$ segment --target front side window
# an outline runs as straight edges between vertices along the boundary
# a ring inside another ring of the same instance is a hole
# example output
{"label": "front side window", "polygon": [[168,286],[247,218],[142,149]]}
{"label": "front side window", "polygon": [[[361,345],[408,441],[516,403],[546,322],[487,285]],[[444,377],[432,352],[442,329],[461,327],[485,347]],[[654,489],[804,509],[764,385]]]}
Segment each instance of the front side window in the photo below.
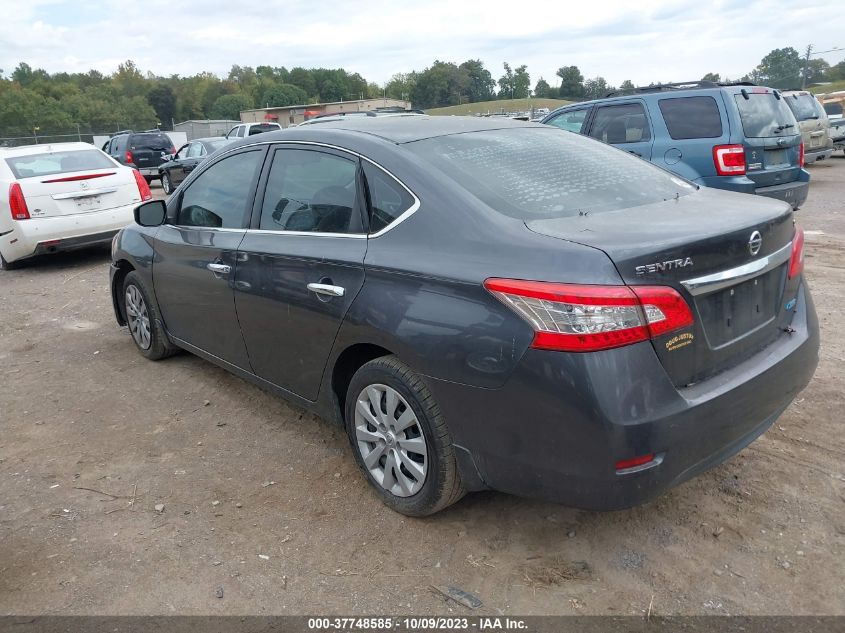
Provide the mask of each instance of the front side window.
{"label": "front side window", "polygon": [[230,156],[216,163],[199,175],[184,192],[175,223],[180,226],[219,228],[243,228],[245,224],[245,215],[263,153],[260,149]]}
{"label": "front side window", "polygon": [[643,106],[639,102],[619,105],[603,106],[598,108],[594,119],[591,125],[590,136],[597,139],[610,144],[620,144],[645,141],[650,139],[649,127]]}
{"label": "front side window", "polygon": [[412,207],[415,203],[414,197],[396,180],[378,167],[364,161],[363,169],[368,191],[370,215],[370,232],[375,233],[383,229]]}
{"label": "front side window", "polygon": [[355,233],[361,231],[361,220],[356,207],[357,187],[356,177],[357,161],[318,151],[298,149],[280,149],[275,152],[265,191],[259,228],[265,230],[330,233]]}
{"label": "front side window", "polygon": [[190,145],[186,145],[181,148],[180,149],[176,155],[176,158],[183,159],[187,157],[188,152],[190,148]]}
{"label": "front side window", "polygon": [[721,118],[717,104],[714,98],[709,96],[698,96],[694,97],[660,99],[658,104],[671,138],[677,140],[701,138],[716,138],[721,137],[723,132]]}
{"label": "front side window", "polygon": [[586,108],[569,112],[564,112],[553,119],[547,122],[547,124],[566,130],[577,133],[581,133],[585,120],[590,109]]}

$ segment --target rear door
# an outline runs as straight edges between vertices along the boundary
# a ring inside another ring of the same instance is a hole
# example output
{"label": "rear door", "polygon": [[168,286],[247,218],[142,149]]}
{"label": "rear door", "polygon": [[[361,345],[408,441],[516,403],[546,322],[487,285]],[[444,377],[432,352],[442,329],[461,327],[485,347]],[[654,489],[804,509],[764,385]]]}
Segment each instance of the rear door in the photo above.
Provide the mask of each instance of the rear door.
{"label": "rear door", "polygon": [[338,330],[348,309],[364,282],[363,262],[367,245],[361,209],[363,203],[358,158],[333,149],[284,145],[274,150],[269,168],[260,187],[260,208],[239,249],[235,288],[235,300],[243,334],[255,374],[308,400],[316,400],[324,369]]}
{"label": "rear door", "polygon": [[116,165],[100,151],[92,149],[56,151],[10,157],[5,160],[20,185],[32,218],[41,218],[78,215],[105,210],[140,202],[140,195],[137,184],[131,171],[125,167]]}
{"label": "rear door", "polygon": [[730,144],[730,130],[722,101],[717,92],[713,94],[686,96],[665,96],[657,100],[657,107],[652,109],[655,115],[653,119],[656,130],[652,162],[673,172],[694,181],[700,178],[716,175],[713,159],[713,147]]}
{"label": "rear door", "polygon": [[595,106],[595,111],[590,120],[587,135],[647,160],[651,160],[653,137],[649,120],[644,103],[640,99],[622,102]]}
{"label": "rear door", "polygon": [[233,291],[237,249],[244,237],[259,174],[266,150],[262,148],[251,148],[223,157],[197,176],[169,206],[167,223],[157,231],[155,244],[156,258],[153,264],[154,288],[165,325],[169,333],[180,340],[240,368],[250,370],[249,361],[236,314]]}
{"label": "rear door", "polygon": [[724,96],[728,101],[728,110],[737,113],[736,138],[732,133],[732,141],[745,147],[746,175],[758,187],[767,187],[792,182],[800,176],[799,160],[801,139],[796,119],[785,103],[785,97],[770,89],[761,87],[744,87],[739,89],[725,90]]}

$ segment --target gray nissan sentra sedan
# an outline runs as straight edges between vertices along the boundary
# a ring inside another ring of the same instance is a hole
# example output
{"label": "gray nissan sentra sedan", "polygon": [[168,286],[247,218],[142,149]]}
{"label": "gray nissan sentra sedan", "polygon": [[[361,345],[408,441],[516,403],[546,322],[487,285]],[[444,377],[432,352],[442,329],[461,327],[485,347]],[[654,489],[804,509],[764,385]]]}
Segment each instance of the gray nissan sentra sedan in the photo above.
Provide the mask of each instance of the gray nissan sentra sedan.
{"label": "gray nissan sentra sedan", "polygon": [[418,116],[348,120],[260,135],[220,149],[191,174],[167,202],[147,202],[136,209],[136,222],[114,238],[111,286],[117,321],[127,326],[140,353],[153,361],[185,349],[345,427],[356,461],[385,504],[410,516],[440,511],[469,491],[491,489],[593,509],[617,509],[643,502],[725,460],[763,433],[808,383],[818,362],[818,322],[803,274],[803,236],[789,204],[767,198],[699,188],[634,156],[591,139],[545,126],[490,119]]}

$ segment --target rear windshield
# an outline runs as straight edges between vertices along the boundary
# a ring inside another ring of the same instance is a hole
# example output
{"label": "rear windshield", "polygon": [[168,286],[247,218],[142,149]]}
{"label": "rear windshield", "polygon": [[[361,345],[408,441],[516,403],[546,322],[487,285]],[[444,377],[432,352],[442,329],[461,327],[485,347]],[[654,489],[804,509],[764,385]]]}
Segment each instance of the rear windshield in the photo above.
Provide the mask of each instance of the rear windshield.
{"label": "rear windshield", "polygon": [[693,97],[663,99],[659,100],[658,104],[671,137],[676,140],[700,138],[716,138],[721,137],[723,132],[720,112],[714,98],[710,96],[697,96]]}
{"label": "rear windshield", "polygon": [[164,151],[169,150],[173,147],[173,143],[167,135],[151,133],[149,134],[135,134],[130,137],[130,149],[146,149]]}
{"label": "rear windshield", "polygon": [[792,135],[797,133],[795,117],[785,103],[786,97],[776,98],[773,93],[749,93],[747,99],[741,94],[736,94],[735,99],[739,112],[745,136],[751,138],[771,137],[785,135]]}
{"label": "rear windshield", "polygon": [[630,154],[589,138],[548,127],[543,128],[505,129],[437,137],[409,143],[404,146],[496,211],[524,220],[569,217],[581,214],[615,210],[647,204],[689,194],[695,190],[694,186]]}
{"label": "rear windshield", "polygon": [[103,169],[113,168],[117,166],[100,151],[93,149],[47,153],[6,158],[6,162],[13,173],[16,179],[46,176],[70,172]]}
{"label": "rear windshield", "polygon": [[843,108],[841,104],[837,103],[828,103],[823,106],[826,113],[830,116],[843,115]]}
{"label": "rear windshield", "polygon": [[280,129],[280,126],[277,124],[263,124],[259,125],[253,126],[249,129],[249,136],[250,136],[270,131],[274,131]]}
{"label": "rear windshield", "polygon": [[798,121],[802,121],[810,119],[819,119],[819,113],[815,107],[816,100],[810,94],[803,95],[791,95],[785,97],[787,104],[790,108]]}

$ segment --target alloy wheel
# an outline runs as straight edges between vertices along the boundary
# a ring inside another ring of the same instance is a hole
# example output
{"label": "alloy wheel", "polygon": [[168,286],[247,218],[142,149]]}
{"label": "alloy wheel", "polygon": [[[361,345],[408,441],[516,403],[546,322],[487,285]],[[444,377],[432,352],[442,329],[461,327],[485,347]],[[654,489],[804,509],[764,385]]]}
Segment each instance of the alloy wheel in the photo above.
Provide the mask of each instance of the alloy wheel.
{"label": "alloy wheel", "polygon": [[163,191],[168,196],[172,191],[171,181],[167,172],[162,174],[161,182]]}
{"label": "alloy wheel", "polygon": [[381,384],[372,384],[363,389],[358,396],[355,408],[355,429],[356,443],[366,468],[378,484],[387,491],[399,497],[408,497],[418,493],[425,481],[429,463],[425,438],[422,427],[413,410],[399,392],[391,387]]}
{"label": "alloy wheel", "polygon": [[150,348],[151,344],[150,318],[144,298],[137,286],[133,285],[129,285],[126,290],[125,295],[125,301],[126,313],[129,329],[136,343],[141,349],[146,350]]}

